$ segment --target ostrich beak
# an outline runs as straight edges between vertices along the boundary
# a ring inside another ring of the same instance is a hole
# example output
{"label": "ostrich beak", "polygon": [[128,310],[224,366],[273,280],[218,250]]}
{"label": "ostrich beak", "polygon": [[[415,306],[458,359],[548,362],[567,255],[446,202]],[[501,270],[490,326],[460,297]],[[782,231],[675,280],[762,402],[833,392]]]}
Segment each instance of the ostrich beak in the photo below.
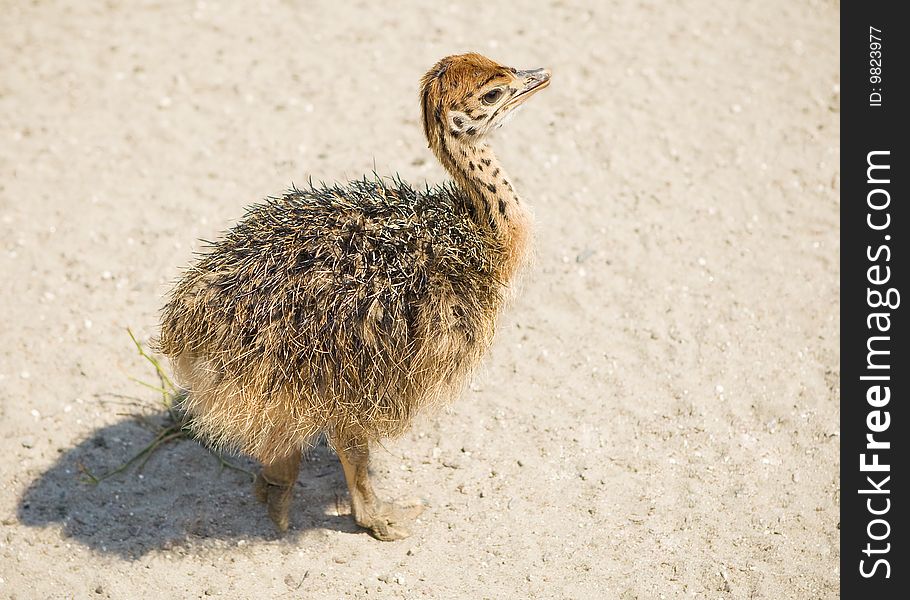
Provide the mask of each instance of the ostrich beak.
{"label": "ostrich beak", "polygon": [[549,85],[551,76],[551,70],[543,68],[529,70],[515,71],[515,77],[520,81],[520,86],[519,91],[508,104],[512,106],[523,102],[535,93]]}

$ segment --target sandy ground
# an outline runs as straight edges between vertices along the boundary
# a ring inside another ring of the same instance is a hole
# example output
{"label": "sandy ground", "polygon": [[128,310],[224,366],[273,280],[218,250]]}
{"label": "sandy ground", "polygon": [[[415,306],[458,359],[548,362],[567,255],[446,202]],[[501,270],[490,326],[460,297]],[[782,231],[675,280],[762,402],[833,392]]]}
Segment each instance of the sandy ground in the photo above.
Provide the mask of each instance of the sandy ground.
{"label": "sandy ground", "polygon": [[[531,598],[832,598],[838,596],[838,184],[838,6],[828,2],[750,2],[476,3],[303,3],[263,2],[3,2],[0,24],[0,343],[0,598],[276,597]],[[409,540],[381,544],[352,526],[341,469],[328,448],[315,448],[300,475],[290,533],[277,537],[243,473],[220,469],[215,457],[190,440],[165,446],[145,466],[92,486],[80,478],[80,466],[103,473],[149,442],[161,417],[157,396],[129,379],[155,380],[125,333],[130,326],[144,341],[154,335],[162,296],[196,248],[238,219],[245,205],[312,177],[329,181],[359,177],[373,168],[420,183],[446,177],[421,138],[416,91],[418,78],[439,56],[474,49],[517,67],[551,66],[553,81],[493,143],[537,216],[536,261],[519,299],[502,321],[493,350],[461,400],[374,454],[377,483],[387,496],[423,496],[430,506]]]}

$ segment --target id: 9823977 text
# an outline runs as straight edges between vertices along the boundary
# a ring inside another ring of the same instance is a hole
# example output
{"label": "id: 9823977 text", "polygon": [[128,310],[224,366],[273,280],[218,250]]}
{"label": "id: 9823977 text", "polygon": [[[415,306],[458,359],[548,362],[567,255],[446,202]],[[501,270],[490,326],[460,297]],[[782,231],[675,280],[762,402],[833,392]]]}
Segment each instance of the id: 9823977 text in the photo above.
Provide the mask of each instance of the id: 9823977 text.
{"label": "id: 9823977 text", "polygon": [[871,86],[871,91],[869,97],[869,107],[880,107],[883,99],[882,72],[882,30],[869,26],[869,82]]}

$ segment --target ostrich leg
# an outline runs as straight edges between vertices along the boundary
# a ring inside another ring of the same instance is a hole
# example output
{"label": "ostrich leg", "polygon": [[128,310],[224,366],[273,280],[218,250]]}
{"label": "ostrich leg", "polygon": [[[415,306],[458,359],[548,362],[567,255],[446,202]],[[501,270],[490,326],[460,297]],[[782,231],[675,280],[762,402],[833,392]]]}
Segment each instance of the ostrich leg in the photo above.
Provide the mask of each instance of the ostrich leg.
{"label": "ostrich leg", "polygon": [[369,477],[368,469],[369,455],[368,441],[356,438],[343,443],[335,442],[335,448],[343,468],[351,498],[353,516],[357,524],[367,529],[376,538],[385,541],[402,539],[411,535],[408,526],[423,510],[423,505],[418,502],[399,504],[381,500],[375,495]]}
{"label": "ostrich leg", "polygon": [[283,532],[287,530],[289,523],[289,510],[295,485],[300,467],[302,454],[300,449],[296,449],[288,456],[265,465],[255,481],[254,488],[256,496],[259,501],[267,504],[269,516],[279,530]]}

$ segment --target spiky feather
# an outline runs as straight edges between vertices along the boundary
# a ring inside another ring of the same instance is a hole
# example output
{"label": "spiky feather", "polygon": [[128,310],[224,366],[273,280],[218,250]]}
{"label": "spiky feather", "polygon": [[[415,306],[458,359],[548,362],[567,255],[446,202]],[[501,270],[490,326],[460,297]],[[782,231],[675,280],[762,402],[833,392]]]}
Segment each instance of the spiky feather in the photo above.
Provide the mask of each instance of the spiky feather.
{"label": "spiky feather", "polygon": [[205,251],[177,283],[163,311],[159,350],[173,359],[178,379],[191,390],[185,405],[196,429],[216,445],[239,449],[267,462],[329,430],[343,437],[377,438],[400,435],[420,409],[451,397],[489,344],[505,288],[495,268],[504,250],[495,235],[468,217],[462,192],[451,184],[419,192],[400,180],[376,178],[354,181],[345,186],[312,186],[254,205],[234,228]]}

